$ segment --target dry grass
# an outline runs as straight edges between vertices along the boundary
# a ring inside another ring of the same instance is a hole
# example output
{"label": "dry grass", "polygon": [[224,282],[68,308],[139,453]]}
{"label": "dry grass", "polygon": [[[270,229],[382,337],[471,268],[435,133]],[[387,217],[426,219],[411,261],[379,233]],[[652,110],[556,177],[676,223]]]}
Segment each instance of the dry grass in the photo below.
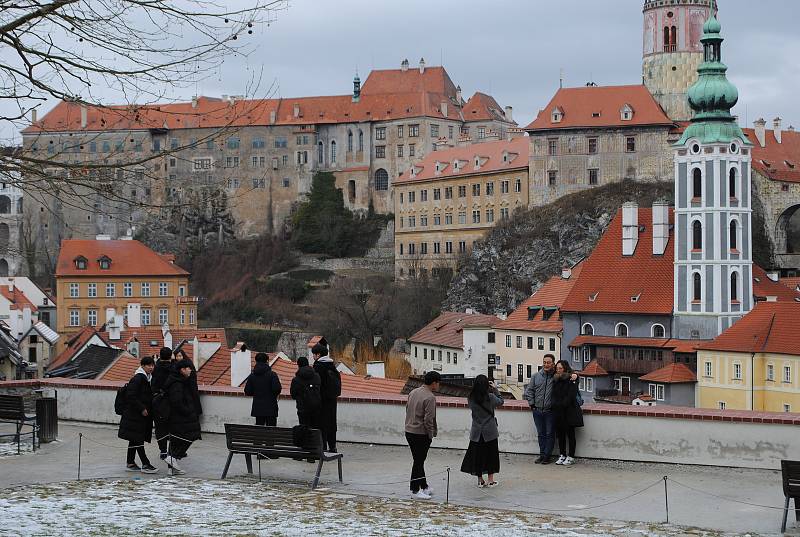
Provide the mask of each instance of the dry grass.
{"label": "dry grass", "polygon": [[337,360],[343,363],[352,370],[357,375],[362,376],[366,375],[366,368],[367,362],[380,361],[385,363],[385,378],[405,380],[411,375],[411,367],[402,354],[389,352],[378,348],[374,348],[365,343],[358,345],[356,352],[354,353],[352,347],[339,350],[335,349],[332,352],[332,356]]}

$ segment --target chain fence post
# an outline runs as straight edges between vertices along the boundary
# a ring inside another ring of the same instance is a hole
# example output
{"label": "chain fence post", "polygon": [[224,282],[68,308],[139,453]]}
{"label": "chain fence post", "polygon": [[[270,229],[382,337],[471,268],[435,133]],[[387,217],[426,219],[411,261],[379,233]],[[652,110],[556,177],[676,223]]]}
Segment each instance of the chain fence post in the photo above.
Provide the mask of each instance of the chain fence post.
{"label": "chain fence post", "polygon": [[78,453],[78,460],[77,479],[80,480],[81,470],[81,462],[82,440],[82,435],[83,437],[82,431],[80,434],[79,432]]}
{"label": "chain fence post", "polygon": [[446,498],[445,505],[449,505],[449,497],[450,477],[450,467],[447,467],[446,470],[447,474],[446,487]]}
{"label": "chain fence post", "polygon": [[666,517],[666,523],[669,524],[669,514],[668,491],[668,476],[664,476],[663,478],[664,484],[665,503]]}

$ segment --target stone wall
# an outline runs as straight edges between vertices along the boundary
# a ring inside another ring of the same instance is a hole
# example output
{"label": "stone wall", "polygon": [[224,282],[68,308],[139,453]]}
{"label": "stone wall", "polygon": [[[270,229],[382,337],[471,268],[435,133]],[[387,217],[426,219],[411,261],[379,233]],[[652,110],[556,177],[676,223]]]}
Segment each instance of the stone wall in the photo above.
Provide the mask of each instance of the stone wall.
{"label": "stone wall", "polygon": [[772,266],[787,269],[800,269],[800,251],[789,255],[787,247],[787,228],[788,222],[800,204],[800,183],[786,182],[771,180],[754,169],[752,175],[753,201],[760,201],[763,217],[763,229],[771,244]]}

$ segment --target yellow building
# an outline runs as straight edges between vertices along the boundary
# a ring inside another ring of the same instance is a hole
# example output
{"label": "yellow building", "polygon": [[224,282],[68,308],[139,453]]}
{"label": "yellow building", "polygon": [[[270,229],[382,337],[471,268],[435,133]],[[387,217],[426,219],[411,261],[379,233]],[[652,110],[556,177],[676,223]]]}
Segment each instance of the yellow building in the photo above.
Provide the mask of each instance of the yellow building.
{"label": "yellow building", "polygon": [[784,412],[800,412],[800,340],[797,336],[797,320],[800,316],[800,304],[793,302],[760,302],[753,310],[713,340],[698,347],[697,366],[697,407],[708,408]]}
{"label": "yellow building", "polygon": [[499,221],[509,218],[516,208],[528,206],[528,159],[529,145],[526,136],[509,140],[495,141],[435,151],[429,154],[395,182],[395,272],[397,277],[412,277],[429,271],[454,270],[458,259],[469,251],[474,243]]}
{"label": "yellow building", "polygon": [[62,336],[59,342],[62,346],[84,326],[125,328],[147,327],[151,325],[160,326],[166,323],[174,327],[194,327],[197,323],[197,298],[189,296],[189,273],[174,264],[174,256],[158,254],[137,240],[104,240],[62,240],[56,271],[56,286],[58,317],[58,332]]}

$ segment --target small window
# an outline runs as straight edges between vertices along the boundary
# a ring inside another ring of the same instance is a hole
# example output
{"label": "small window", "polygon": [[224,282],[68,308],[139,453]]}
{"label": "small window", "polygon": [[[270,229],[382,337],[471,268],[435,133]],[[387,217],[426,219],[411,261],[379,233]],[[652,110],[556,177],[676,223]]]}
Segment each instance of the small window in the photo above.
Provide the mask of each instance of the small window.
{"label": "small window", "polygon": [[389,182],[388,172],[385,169],[381,168],[375,171],[375,191],[387,191]]}
{"label": "small window", "polygon": [[783,375],[783,382],[786,383],[792,383],[792,381],[791,366],[787,365],[785,365],[783,369],[784,374]]}
{"label": "small window", "polygon": [[105,270],[107,270],[111,268],[111,259],[105,256],[103,256],[98,260],[100,268],[100,269]]}
{"label": "small window", "polygon": [[540,350],[544,350],[544,338],[542,337],[538,337],[537,340],[537,349]]}
{"label": "small window", "polygon": [[712,377],[713,370],[712,368],[712,364],[709,360],[704,363],[704,376],[707,377]]}
{"label": "small window", "polygon": [[487,342],[490,343],[495,343],[495,332],[488,332],[487,338]]}
{"label": "small window", "polygon": [[665,336],[665,329],[663,325],[659,324],[654,324],[651,329],[652,335],[652,337],[657,338],[664,338]]}
{"label": "small window", "polygon": [[726,402],[722,401],[719,401],[718,404],[718,409],[721,410],[725,410],[726,408]]}
{"label": "small window", "polygon": [[738,302],[739,297],[738,286],[738,272],[732,272],[730,278],[730,300],[733,302]]}
{"label": "small window", "polygon": [[588,141],[588,153],[591,154],[596,154],[598,150],[598,138],[589,138]]}
{"label": "small window", "polygon": [[697,251],[701,251],[703,246],[702,243],[702,225],[699,220],[695,220],[692,224],[692,250]]}
{"label": "small window", "polygon": [[692,174],[692,196],[694,200],[700,200],[702,197],[702,173],[700,168],[694,168]]}
{"label": "small window", "polygon": [[510,335],[506,335],[505,340],[505,344],[506,348],[511,348],[512,346],[512,336]]}
{"label": "small window", "polygon": [[626,152],[631,153],[636,151],[636,138],[631,136],[630,137],[626,137]]}
{"label": "small window", "polygon": [[81,256],[78,256],[74,261],[77,270],[85,270],[87,269],[88,261],[85,257]]}
{"label": "small window", "polygon": [[768,364],[767,367],[766,376],[766,380],[769,381],[774,381],[774,365],[772,364]]}
{"label": "small window", "polygon": [[528,336],[527,339],[526,344],[527,342],[527,349],[533,349],[533,338],[532,336]]}
{"label": "small window", "polygon": [[740,363],[734,363],[733,374],[733,379],[736,380],[741,380],[742,378],[742,364]]}
{"label": "small window", "polygon": [[737,241],[738,233],[738,229],[736,220],[732,220],[729,225],[729,247],[731,251],[736,251],[738,246]]}
{"label": "small window", "polygon": [[729,197],[735,199],[737,198],[737,173],[736,168],[731,168],[729,172]]}
{"label": "small window", "polygon": [[615,333],[616,337],[628,337],[629,333],[628,326],[624,323],[618,323],[615,328]]}
{"label": "small window", "polygon": [[582,328],[582,334],[585,335],[594,335],[594,332],[593,325],[589,323],[585,323]]}
{"label": "small window", "polygon": [[700,302],[702,299],[702,278],[699,272],[695,272],[693,275],[693,289],[692,298],[693,302]]}

